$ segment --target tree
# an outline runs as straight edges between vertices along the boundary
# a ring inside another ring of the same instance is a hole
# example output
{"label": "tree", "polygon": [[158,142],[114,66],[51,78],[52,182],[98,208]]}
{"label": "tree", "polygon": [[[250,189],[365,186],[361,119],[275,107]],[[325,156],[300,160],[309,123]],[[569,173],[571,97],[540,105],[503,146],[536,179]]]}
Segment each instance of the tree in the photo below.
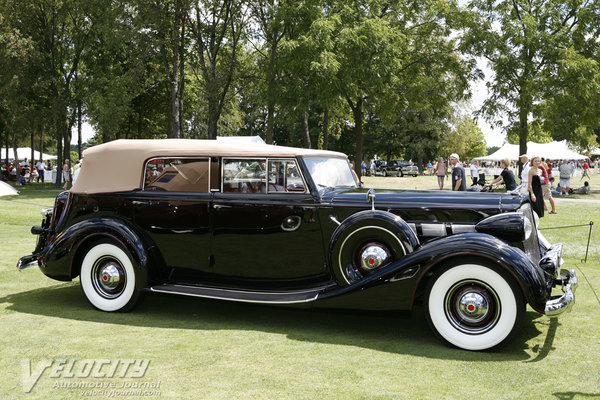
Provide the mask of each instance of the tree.
{"label": "tree", "polygon": [[137,7],[138,13],[136,22],[140,25],[139,29],[144,32],[152,47],[156,49],[160,55],[165,78],[164,82],[168,95],[168,137],[178,138],[183,136],[183,122],[182,118],[184,93],[185,73],[186,38],[185,23],[189,9],[191,0],[155,0],[151,2],[142,0],[134,0],[133,4]]}
{"label": "tree", "polygon": [[485,139],[483,133],[473,119],[467,116],[458,116],[455,121],[452,129],[445,138],[444,144],[442,148],[442,153],[446,158],[452,153],[456,153],[460,156],[462,160],[470,160],[476,157],[484,156],[487,152]]}
{"label": "tree", "polygon": [[545,94],[557,92],[556,77],[563,65],[572,63],[564,51],[569,48],[578,52],[578,42],[593,42],[597,36],[597,24],[596,17],[598,6],[597,2],[578,0],[566,2],[559,0],[504,0],[496,2],[484,0],[473,0],[469,5],[476,14],[475,18],[465,38],[475,51],[486,58],[494,72],[494,79],[487,85],[492,94],[484,103],[481,112],[490,119],[497,118],[501,115],[507,115],[511,124],[518,127],[520,153],[526,153],[526,147],[529,136],[529,123],[536,119],[544,120],[544,115],[538,106],[543,100]]}
{"label": "tree", "polygon": [[245,22],[244,9],[240,0],[200,0],[195,3],[193,16],[188,16],[188,22],[194,37],[196,52],[192,62],[195,70],[199,69],[201,75],[198,80],[202,85],[208,108],[208,139],[216,139],[218,123],[226,103],[227,96],[236,70],[239,48]]}

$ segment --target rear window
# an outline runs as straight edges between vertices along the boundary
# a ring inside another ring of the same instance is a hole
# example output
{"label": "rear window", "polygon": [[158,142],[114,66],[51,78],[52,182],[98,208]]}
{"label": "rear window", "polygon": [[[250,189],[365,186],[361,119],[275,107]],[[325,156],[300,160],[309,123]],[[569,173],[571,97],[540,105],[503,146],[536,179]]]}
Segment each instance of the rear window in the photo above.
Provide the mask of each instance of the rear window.
{"label": "rear window", "polygon": [[150,160],[146,163],[144,181],[144,191],[191,192],[209,192],[210,163],[208,158],[156,158]]}

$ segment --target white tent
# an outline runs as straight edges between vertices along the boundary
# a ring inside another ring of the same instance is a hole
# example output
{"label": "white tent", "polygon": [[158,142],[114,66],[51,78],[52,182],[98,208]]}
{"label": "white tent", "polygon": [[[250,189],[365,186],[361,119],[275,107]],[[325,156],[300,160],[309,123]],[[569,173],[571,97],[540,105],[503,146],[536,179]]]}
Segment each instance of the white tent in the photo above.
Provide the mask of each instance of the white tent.
{"label": "white tent", "polygon": [[[530,157],[535,155],[552,160],[583,160],[588,158],[587,156],[579,154],[569,148],[566,141],[559,142],[543,143],[527,142],[527,155]],[[506,143],[498,150],[491,155],[475,158],[476,160],[485,161],[499,161],[505,158],[515,161],[519,159],[519,145],[515,145]]]}
{"label": "white tent", "polygon": [[[31,154],[31,148],[27,147],[23,147],[21,148],[17,148],[17,153],[19,160],[24,160],[26,157],[30,162]],[[42,153],[43,160],[56,160],[57,156],[50,155]],[[2,148],[0,152],[0,160],[6,160],[6,149]],[[11,148],[9,148],[9,159],[15,159],[14,154],[14,150]],[[34,156],[35,160],[40,160],[40,151],[34,151]]]}

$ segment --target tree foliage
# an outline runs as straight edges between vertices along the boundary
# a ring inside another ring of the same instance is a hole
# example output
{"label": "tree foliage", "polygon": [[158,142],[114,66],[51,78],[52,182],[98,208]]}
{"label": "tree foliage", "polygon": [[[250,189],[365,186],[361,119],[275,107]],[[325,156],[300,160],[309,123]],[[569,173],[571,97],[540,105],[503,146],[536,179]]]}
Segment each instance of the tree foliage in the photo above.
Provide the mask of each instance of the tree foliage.
{"label": "tree foliage", "polygon": [[508,118],[508,141],[567,139],[584,147],[593,147],[600,129],[600,77],[598,40],[599,14],[596,0],[551,1],[533,0],[474,1],[436,0],[393,2],[382,0],[220,0],[118,0],[31,0],[27,2],[0,0],[0,142],[13,146],[34,144],[36,148],[50,147],[60,155],[59,165],[69,154],[72,128],[87,120],[97,130],[93,144],[121,138],[147,138],[170,137],[213,138],[219,135],[260,135],[269,143],[334,149],[348,153],[358,169],[361,160],[374,157],[411,159],[419,163],[456,152],[466,159],[485,154],[485,143],[471,115],[462,111],[462,102],[469,97],[470,84],[483,76],[474,63],[476,55],[485,57],[495,74],[489,82],[490,95],[479,114],[496,121]]}

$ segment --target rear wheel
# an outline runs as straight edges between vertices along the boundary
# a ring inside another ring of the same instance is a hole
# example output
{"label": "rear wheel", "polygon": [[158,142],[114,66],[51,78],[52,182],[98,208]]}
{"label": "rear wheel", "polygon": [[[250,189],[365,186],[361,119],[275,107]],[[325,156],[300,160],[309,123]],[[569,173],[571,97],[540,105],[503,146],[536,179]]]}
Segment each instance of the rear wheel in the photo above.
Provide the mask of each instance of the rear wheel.
{"label": "rear wheel", "polygon": [[130,258],[124,250],[112,243],[102,242],[91,247],[86,253],[82,262],[80,274],[80,281],[83,292],[90,303],[100,310],[109,312],[116,311],[126,311],[133,307],[139,297],[139,292],[136,288],[135,271]]}
{"label": "rear wheel", "polygon": [[500,348],[511,340],[518,330],[525,311],[525,303],[519,289],[513,279],[485,265],[474,263],[465,263],[446,268],[430,282],[425,303],[427,320],[434,333],[442,340],[454,346],[468,350],[486,350]]}

